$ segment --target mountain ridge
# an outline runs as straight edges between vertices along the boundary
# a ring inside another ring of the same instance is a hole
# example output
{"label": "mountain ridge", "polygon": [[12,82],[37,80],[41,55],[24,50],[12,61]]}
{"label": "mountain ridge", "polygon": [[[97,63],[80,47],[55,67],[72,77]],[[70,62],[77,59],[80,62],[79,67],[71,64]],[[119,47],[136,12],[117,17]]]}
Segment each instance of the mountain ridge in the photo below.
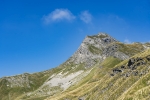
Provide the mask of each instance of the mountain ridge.
{"label": "mountain ridge", "polygon": [[[96,84],[92,82],[96,82],[98,81],[100,76],[94,73],[99,73],[102,69],[102,76],[109,72],[110,77],[116,77],[114,73],[111,72],[117,72],[117,73],[122,70],[118,69],[110,69],[112,68],[119,63],[126,61],[128,59],[136,54],[140,53],[146,50],[150,47],[150,43],[145,43],[143,44],[139,43],[125,44],[118,41],[113,38],[107,34],[105,33],[99,33],[96,35],[90,36],[86,36],[85,38],[75,53],[65,62],[59,66],[55,68],[48,70],[31,74],[27,73],[21,74],[21,75],[6,77],[0,78],[0,99],[5,100],[13,99],[16,100],[44,100],[44,98],[46,98],[50,96],[50,98],[56,95],[56,96],[61,94],[59,93],[65,93],[65,92],[70,90],[75,87],[79,88],[80,90],[80,86],[88,84],[88,82],[89,82],[93,84]],[[80,100],[87,100],[88,96],[84,96],[80,98],[79,99]],[[60,97],[60,100],[73,100],[71,99],[61,99]],[[94,88],[89,86],[89,90],[90,89]],[[93,80],[89,79],[90,76]],[[77,99],[76,97],[72,97],[70,98],[75,98]],[[95,76],[94,80],[93,76]],[[107,78],[109,79],[108,75]],[[99,84],[95,85],[98,86]],[[106,66],[106,68],[103,67]],[[99,72],[96,71],[98,70]],[[77,85],[80,84],[79,86]]]}

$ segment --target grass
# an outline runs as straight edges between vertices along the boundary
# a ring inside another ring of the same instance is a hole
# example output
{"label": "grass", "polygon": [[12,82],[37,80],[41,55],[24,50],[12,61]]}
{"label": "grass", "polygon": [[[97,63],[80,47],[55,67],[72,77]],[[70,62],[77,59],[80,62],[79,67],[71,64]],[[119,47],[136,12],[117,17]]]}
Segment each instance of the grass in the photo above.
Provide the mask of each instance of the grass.
{"label": "grass", "polygon": [[81,70],[86,70],[85,67],[85,63],[76,64],[72,63],[69,64],[64,66],[62,72],[62,74],[67,73],[66,75],[70,75],[69,74],[77,72]]}
{"label": "grass", "polygon": [[120,97],[120,99],[123,98],[126,100],[128,100],[129,98],[132,99],[136,99],[134,98],[139,99],[143,99],[148,97],[150,92],[149,88],[150,90],[149,84],[150,86],[150,73],[148,73],[143,76],[134,84],[132,86],[129,90]]}
{"label": "grass", "polygon": [[[144,99],[148,98],[149,100],[150,86],[150,72],[147,73],[142,76],[135,76],[131,75],[130,77],[121,77],[121,74],[118,74],[112,77],[111,78],[110,74],[114,68],[119,67],[123,65],[127,65],[128,61],[129,60],[126,60],[122,61],[117,58],[111,57],[107,57],[102,63],[96,62],[96,64],[92,67],[88,69],[85,68],[85,63],[81,63],[77,65],[73,63],[67,63],[60,65],[60,66],[44,72],[35,73],[31,74],[28,74],[29,83],[30,87],[27,87],[25,83],[24,85],[23,83],[24,87],[15,87],[11,88],[7,86],[8,82],[6,79],[0,79],[0,100],[15,100],[17,96],[21,96],[26,100],[42,100],[48,97],[32,96],[28,98],[23,95],[28,92],[33,92],[37,90],[51,75],[56,74],[61,72],[63,73],[67,73],[66,75],[82,70],[86,73],[90,70],[91,70],[89,74],[83,79],[77,83],[73,85],[65,91],[61,92],[63,91],[58,87],[49,88],[50,91],[53,91],[58,90],[47,100],[64,100],[65,98],[73,100],[77,100],[80,97],[84,97],[88,100],[98,100],[99,98],[103,99],[114,100],[123,100]],[[146,62],[146,56],[150,55],[150,49],[145,51],[142,50],[144,50],[142,44],[138,43],[130,44],[121,44],[123,43],[116,42],[116,43],[119,47],[119,51],[123,52],[128,55],[133,57],[130,58],[142,57]],[[94,54],[102,54],[102,51],[94,46],[90,45],[89,46],[89,50]],[[147,65],[141,66],[140,66],[136,69],[140,72],[145,71],[150,71],[147,69],[149,65],[150,67],[150,62],[147,62]],[[130,70],[124,70],[123,73],[125,73],[129,71]],[[104,38],[102,36],[98,38]],[[15,76],[16,79],[19,76]],[[148,45],[150,44],[145,44]],[[56,93],[57,95],[54,94]]]}
{"label": "grass", "polygon": [[[34,91],[32,95],[28,97],[24,96],[22,98],[26,99],[24,100],[28,99],[29,99],[29,100],[33,98],[33,99],[36,98],[40,97],[40,95],[35,96],[33,95],[37,93],[36,92],[35,90],[36,90],[44,83],[41,83],[46,81],[44,80],[47,80],[49,76],[53,74],[57,74],[61,72],[63,73],[61,74],[68,73],[65,75],[68,75],[72,73],[76,72],[80,70],[85,70],[85,65],[86,64],[82,63],[78,65],[77,65],[73,63],[68,64],[63,64],[58,67],[51,70],[50,69],[50,73],[45,77],[45,73],[41,75],[40,76],[35,74],[34,78],[33,75],[32,76],[33,79],[30,80],[34,80],[33,83],[38,82],[40,83],[32,84],[32,88],[34,88],[35,93]],[[42,89],[45,93],[47,92],[51,92],[51,95],[53,95],[57,93],[59,93],[63,90],[58,86],[59,87],[51,87],[53,88],[47,87],[43,87]],[[41,81],[39,82],[40,79]],[[38,78],[36,77],[40,77]],[[36,84],[36,88],[35,86]],[[40,78],[41,77],[41,79]]]}
{"label": "grass", "polygon": [[88,37],[93,39],[96,38],[105,38],[109,36],[107,35],[98,35],[100,36],[96,35],[92,35],[94,36],[88,36]]}
{"label": "grass", "polygon": [[[7,77],[2,79],[0,79],[0,100],[9,100],[10,97],[11,100],[15,100],[15,98],[19,96],[24,95],[24,93],[31,92],[35,91],[36,90],[47,80],[50,75],[52,75],[54,70],[46,70],[48,71],[41,72],[30,74],[26,74],[28,78],[28,81],[26,82],[28,82],[30,87],[27,86],[27,83],[18,83],[18,84],[23,85],[22,87],[16,86],[18,85],[11,87],[6,85],[8,84],[12,84],[8,82],[10,81],[7,81]],[[14,81],[16,78],[16,80],[23,77],[20,77],[23,75],[17,75],[12,77],[14,77]],[[56,70],[55,72],[57,72]]]}
{"label": "grass", "polygon": [[129,44],[125,44],[118,42],[116,42],[119,47],[119,51],[120,51],[126,54],[127,55],[132,56],[138,53],[139,53],[144,50],[144,48],[142,44],[138,43]]}
{"label": "grass", "polygon": [[150,42],[148,42],[143,45],[146,45],[148,47],[150,47]]}
{"label": "grass", "polygon": [[25,100],[43,100],[47,98],[47,96],[43,96],[45,97],[36,97],[28,99]]}
{"label": "grass", "polygon": [[101,66],[103,66],[107,68],[112,68],[116,65],[121,62],[121,60],[117,58],[115,58],[111,56],[112,57],[107,57],[101,64]]}
{"label": "grass", "polygon": [[[112,77],[113,76],[110,76],[111,71],[116,67],[119,67],[123,65],[127,65],[128,61],[129,60],[120,61],[119,59],[112,57],[108,57],[100,64],[98,63],[94,66],[90,73],[82,80],[79,83],[72,86],[67,90],[58,95],[53,96],[46,100],[62,100],[67,99],[76,100],[80,97],[85,97],[85,100],[105,100],[103,99],[112,100],[139,100],[137,99],[143,100],[147,100],[149,99],[150,87],[150,72],[146,73],[142,76],[136,76],[132,75],[128,77],[120,76],[124,73],[128,72],[129,70],[127,69],[123,71],[123,72]],[[143,58],[146,62],[146,56],[150,55],[150,50],[146,50],[146,51],[139,53],[133,56],[133,58],[139,57]],[[138,72],[148,71],[148,66],[150,66],[150,63],[148,62],[146,63],[148,64],[139,66],[136,70],[140,71]]]}
{"label": "grass", "polygon": [[102,50],[101,50],[98,48],[92,45],[89,45],[88,48],[91,53],[96,54],[102,54]]}
{"label": "grass", "polygon": [[[54,96],[49,99],[50,100],[64,100],[65,98],[69,99],[74,100],[78,99],[79,96],[83,96],[88,94],[88,96],[93,89],[95,92],[95,86],[96,88],[99,84],[99,82],[104,82],[105,78],[109,76],[106,76],[107,72],[108,74],[107,70],[112,68],[114,66],[120,62],[120,60],[116,58],[112,57],[108,57],[102,64],[97,63],[93,68],[89,74],[85,77],[84,78],[84,79],[79,82],[79,83],[72,86],[64,92],[59,95]],[[107,63],[110,62],[109,64]],[[100,67],[103,66],[102,68]]]}

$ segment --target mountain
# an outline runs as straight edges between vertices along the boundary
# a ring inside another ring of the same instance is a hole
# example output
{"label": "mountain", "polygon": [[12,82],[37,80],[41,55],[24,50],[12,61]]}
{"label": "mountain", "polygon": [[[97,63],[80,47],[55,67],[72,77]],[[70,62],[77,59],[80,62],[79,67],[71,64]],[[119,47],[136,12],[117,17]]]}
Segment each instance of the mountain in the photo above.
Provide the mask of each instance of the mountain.
{"label": "mountain", "polygon": [[126,44],[118,41],[105,33],[99,33],[96,35],[90,36],[86,36],[85,38],[75,53],[65,62],[59,66],[55,68],[48,70],[31,74],[26,73],[19,75],[0,78],[0,100],[135,100],[139,99],[150,100],[150,86],[149,88],[150,82],[150,71],[149,73],[150,67],[150,43],[140,43],[136,42],[131,44]]}

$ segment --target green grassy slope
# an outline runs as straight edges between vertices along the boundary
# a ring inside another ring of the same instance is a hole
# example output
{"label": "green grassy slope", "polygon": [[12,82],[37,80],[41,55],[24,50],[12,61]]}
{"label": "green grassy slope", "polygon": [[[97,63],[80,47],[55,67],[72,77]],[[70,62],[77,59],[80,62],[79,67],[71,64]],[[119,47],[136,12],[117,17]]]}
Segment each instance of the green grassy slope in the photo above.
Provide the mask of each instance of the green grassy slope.
{"label": "green grassy slope", "polygon": [[[25,78],[21,76],[23,75],[23,74],[10,77],[5,77],[0,79],[0,100],[21,100],[19,99],[28,100],[42,100],[48,96],[49,95],[45,96],[46,95],[41,96],[35,95],[37,96],[25,96],[29,93],[35,92],[38,88],[42,86],[45,81],[52,75],[57,74],[61,72],[63,73],[61,74],[66,73],[68,73],[65,75],[68,75],[72,73],[76,72],[80,70],[86,70],[84,66],[86,65],[83,63],[82,63],[78,65],[72,63],[68,64],[65,63],[57,67],[50,70],[44,71],[43,72],[39,72],[31,74],[26,74],[26,78],[27,76],[28,78],[27,82],[23,82],[23,83],[21,82],[17,84],[17,83],[18,82],[14,83],[18,85],[11,86],[15,81],[22,80],[27,80],[22,78]],[[58,91],[57,87],[53,87],[52,89],[56,90],[57,89]],[[12,79],[12,83],[9,82],[8,79]],[[25,83],[29,83],[28,85]],[[59,94],[59,91],[58,92]]]}
{"label": "green grassy slope", "polygon": [[119,42],[115,43],[119,46],[119,51],[120,51],[126,54],[127,55],[132,56],[138,53],[139,53],[144,50],[143,44],[139,43],[125,44]]}
{"label": "green grassy slope", "polygon": [[[150,67],[150,59],[149,61],[150,55],[150,50],[146,50],[145,52],[142,52],[135,55],[129,59],[127,60],[121,61],[118,59],[113,57],[109,57],[102,62],[101,64],[97,63],[93,68],[90,74],[87,76],[77,84],[71,87],[67,90],[60,94],[55,95],[46,99],[47,100],[66,100],[64,99],[71,100],[76,100],[80,98],[84,98],[86,100],[139,100],[137,99],[144,100],[149,100],[150,98],[150,94],[149,96],[150,90],[150,71],[149,73]],[[130,59],[134,59],[135,60],[133,64],[130,64]],[[116,68],[117,70],[121,70],[121,72],[117,71],[115,72]]]}
{"label": "green grassy slope", "polygon": [[[27,92],[36,90],[38,87],[42,85],[45,80],[49,77],[49,73],[48,73],[38,72],[40,73],[28,74],[28,78],[29,86],[26,86],[25,82],[24,84],[23,82],[23,86],[19,87],[21,86],[13,86],[13,87],[6,85],[10,83],[9,82],[7,79],[8,78],[2,78],[0,81],[0,100],[12,100],[16,98],[16,97],[21,95],[22,94],[27,93]],[[18,75],[18,76],[15,76],[13,77],[17,79],[17,77],[21,78],[19,77],[22,75]]]}

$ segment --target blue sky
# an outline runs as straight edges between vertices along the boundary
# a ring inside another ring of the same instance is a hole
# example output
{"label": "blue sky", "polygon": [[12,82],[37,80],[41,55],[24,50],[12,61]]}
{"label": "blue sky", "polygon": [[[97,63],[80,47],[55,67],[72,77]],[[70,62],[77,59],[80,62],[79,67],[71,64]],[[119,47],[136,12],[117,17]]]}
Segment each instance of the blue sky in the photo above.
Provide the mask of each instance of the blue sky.
{"label": "blue sky", "polygon": [[0,66],[1,68],[0,73],[0,77],[19,74],[26,72],[32,73],[49,69],[55,67],[59,65],[65,61],[75,52],[86,35],[91,35],[96,34],[99,32],[105,32],[109,34],[113,37],[122,42],[146,42],[150,41],[150,0],[87,0],[39,0],[0,0]]}

